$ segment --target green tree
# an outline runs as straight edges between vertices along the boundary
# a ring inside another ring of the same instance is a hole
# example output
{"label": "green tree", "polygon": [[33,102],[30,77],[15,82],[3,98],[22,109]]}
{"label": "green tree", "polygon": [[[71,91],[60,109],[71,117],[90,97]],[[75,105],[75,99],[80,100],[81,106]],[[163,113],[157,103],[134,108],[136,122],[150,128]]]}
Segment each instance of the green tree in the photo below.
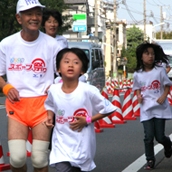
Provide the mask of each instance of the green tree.
{"label": "green tree", "polygon": [[127,59],[127,71],[130,72],[134,72],[134,68],[136,67],[136,57],[135,53],[136,49],[137,46],[144,41],[144,35],[142,31],[140,29],[135,26],[134,26],[131,28],[127,29],[127,34],[126,32],[127,38],[127,49],[123,48],[121,55],[122,57],[126,57]]}
{"label": "green tree", "polygon": [[17,23],[15,17],[16,10],[15,9],[16,4],[17,0],[1,0],[0,3],[0,20],[1,18],[0,23],[0,40],[5,37],[13,33],[17,30]]}
{"label": "green tree", "polygon": [[[163,35],[162,39],[172,39],[172,31],[168,32],[163,32],[163,33],[162,36]],[[156,35],[156,39],[161,39],[161,33],[162,32],[157,32]]]}
{"label": "green tree", "polygon": [[[16,13],[16,5],[18,0],[0,0],[0,41],[5,37],[10,35],[20,30],[21,28],[19,24],[17,23],[15,15]],[[47,7],[47,8],[51,8],[59,10],[61,13],[68,7],[64,2],[63,0],[41,0],[39,1]],[[65,24],[61,31],[62,32],[66,30],[70,27],[72,19],[71,21],[70,16],[63,16],[63,20]],[[66,21],[68,22],[65,22]]]}

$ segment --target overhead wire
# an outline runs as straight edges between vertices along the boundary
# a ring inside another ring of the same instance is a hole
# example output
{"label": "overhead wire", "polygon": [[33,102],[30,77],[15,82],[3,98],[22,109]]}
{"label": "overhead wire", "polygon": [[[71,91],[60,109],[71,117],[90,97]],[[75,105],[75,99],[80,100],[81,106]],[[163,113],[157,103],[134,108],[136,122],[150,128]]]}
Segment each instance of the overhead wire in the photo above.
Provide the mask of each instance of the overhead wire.
{"label": "overhead wire", "polygon": [[128,6],[126,2],[126,0],[123,0],[123,3],[130,17],[134,22],[136,25],[138,22],[134,17],[131,12],[131,11]]}
{"label": "overhead wire", "polygon": [[[143,15],[143,13],[141,12],[139,12],[131,7],[130,8],[126,2],[126,0],[122,0],[122,4],[126,7],[121,9],[123,9],[126,10],[133,23],[136,24],[140,23],[142,21],[139,21],[134,17],[132,13]],[[152,17],[156,24],[157,23],[161,23],[159,22],[161,19],[161,15],[159,11],[159,15],[157,14],[155,14],[155,12],[151,10],[149,11],[151,12],[148,16],[146,13],[146,18],[150,20]],[[167,4],[165,4],[159,0],[158,1],[152,0],[151,1],[149,0],[145,1],[150,5],[154,7],[157,6],[157,7],[160,6],[167,6]],[[168,16],[165,20],[164,18],[164,22],[169,23],[167,24],[171,24],[172,23],[171,16],[172,16],[171,12],[170,8],[171,10],[171,6],[169,4],[167,9],[166,7],[166,13],[167,13],[169,17]]]}

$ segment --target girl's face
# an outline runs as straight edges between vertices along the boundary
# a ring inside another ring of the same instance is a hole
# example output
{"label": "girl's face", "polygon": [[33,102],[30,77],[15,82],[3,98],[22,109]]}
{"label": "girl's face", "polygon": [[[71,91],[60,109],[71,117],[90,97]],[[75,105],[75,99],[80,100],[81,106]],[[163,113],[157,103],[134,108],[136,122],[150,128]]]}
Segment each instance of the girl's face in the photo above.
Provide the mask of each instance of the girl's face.
{"label": "girl's face", "polygon": [[83,74],[82,69],[82,62],[74,53],[70,52],[69,52],[65,54],[64,54],[62,58],[60,63],[60,67],[58,71],[60,74],[61,72],[61,74],[63,78],[74,79],[78,79],[81,73],[82,74]]}
{"label": "girl's face", "polygon": [[153,48],[149,47],[151,48],[148,48],[143,52],[142,57],[143,64],[146,66],[144,67],[148,66],[146,67],[151,67],[153,65],[155,58],[155,56]]}
{"label": "girl's face", "polygon": [[45,22],[45,26],[44,26],[46,33],[47,34],[53,37],[55,37],[58,29],[59,23],[58,22],[54,17],[50,16],[48,20]]}

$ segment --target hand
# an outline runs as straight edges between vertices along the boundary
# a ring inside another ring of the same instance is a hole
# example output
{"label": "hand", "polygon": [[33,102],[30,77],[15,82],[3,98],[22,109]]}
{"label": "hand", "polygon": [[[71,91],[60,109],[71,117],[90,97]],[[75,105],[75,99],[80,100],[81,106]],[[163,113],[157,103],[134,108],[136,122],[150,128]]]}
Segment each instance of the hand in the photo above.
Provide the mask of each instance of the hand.
{"label": "hand", "polygon": [[87,123],[86,122],[86,117],[81,116],[77,116],[73,118],[77,119],[73,122],[70,122],[70,128],[75,131],[76,130],[78,130],[78,132],[81,132],[84,127],[85,127]]}
{"label": "hand", "polygon": [[143,102],[143,97],[140,93],[138,96],[137,94],[138,102],[141,103]]}
{"label": "hand", "polygon": [[15,103],[16,101],[20,101],[19,93],[18,90],[14,89],[16,88],[11,88],[8,92],[6,96],[9,100],[11,103]]}
{"label": "hand", "polygon": [[47,118],[47,120],[43,122],[47,127],[51,129],[52,128],[54,127],[53,123],[53,119],[51,118]]}
{"label": "hand", "polygon": [[166,98],[166,96],[163,96],[163,95],[157,99],[157,101],[159,104],[163,104]]}
{"label": "hand", "polygon": [[48,94],[48,89],[49,89],[51,85],[49,85],[46,89],[44,93],[47,94]]}

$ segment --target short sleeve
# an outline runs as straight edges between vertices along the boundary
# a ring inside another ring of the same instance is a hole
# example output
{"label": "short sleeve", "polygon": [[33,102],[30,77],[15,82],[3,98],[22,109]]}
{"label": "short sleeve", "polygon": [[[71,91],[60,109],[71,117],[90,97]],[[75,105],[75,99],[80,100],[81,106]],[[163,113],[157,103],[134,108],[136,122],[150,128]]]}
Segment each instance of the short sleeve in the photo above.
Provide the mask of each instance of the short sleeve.
{"label": "short sleeve", "polygon": [[140,89],[139,85],[138,76],[137,72],[134,72],[133,77],[133,88],[132,89],[133,91],[136,90]]}
{"label": "short sleeve", "polygon": [[100,91],[96,88],[95,90],[94,88],[94,94],[92,98],[93,114],[94,116],[96,113],[105,114],[110,113],[116,110],[117,109],[116,106],[115,106],[107,99],[101,95]]}
{"label": "short sleeve", "polygon": [[50,90],[51,88],[48,90],[48,95],[46,100],[45,101],[44,106],[46,110],[50,110],[54,112],[55,112],[54,107],[53,98],[52,94]]}
{"label": "short sleeve", "polygon": [[0,44],[0,76],[3,76],[6,72],[6,59],[5,54],[3,50],[3,45],[1,41]]}
{"label": "short sleeve", "polygon": [[165,69],[162,69],[160,73],[161,77],[162,82],[163,80],[163,85],[165,86],[166,85],[171,86],[172,85],[172,81],[169,79]]}

